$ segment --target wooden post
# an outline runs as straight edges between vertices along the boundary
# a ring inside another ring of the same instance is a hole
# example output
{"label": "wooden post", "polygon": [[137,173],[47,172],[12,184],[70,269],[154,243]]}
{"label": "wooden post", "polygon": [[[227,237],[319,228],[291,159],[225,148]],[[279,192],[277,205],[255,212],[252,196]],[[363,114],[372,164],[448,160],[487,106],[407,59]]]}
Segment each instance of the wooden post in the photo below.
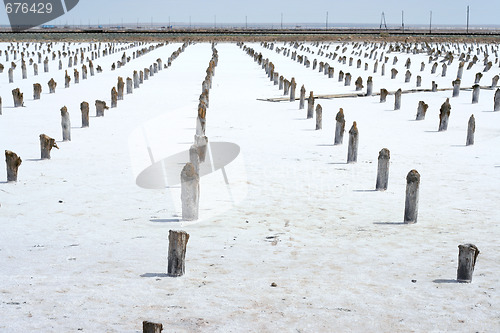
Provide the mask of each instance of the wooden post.
{"label": "wooden post", "polygon": [[483,75],[482,73],[476,73],[475,78],[475,82],[473,83],[478,84],[479,84],[481,79]]}
{"label": "wooden post", "polygon": [[9,83],[13,83],[13,68],[11,68],[13,67],[9,68],[8,73]]}
{"label": "wooden post", "polygon": [[376,185],[376,190],[381,191],[386,191],[388,186],[389,170],[390,152],[387,148],[383,148],[379,153],[378,160],[378,167]]}
{"label": "wooden post", "polygon": [[147,321],[143,321],[143,333],[161,333],[163,329],[163,327],[161,323],[154,323]]}
{"label": "wooden post", "polygon": [[190,162],[194,166],[196,174],[200,175],[199,174],[199,166],[200,162],[199,153],[198,147],[196,145],[192,145],[189,150]]}
{"label": "wooden post", "polygon": [[425,119],[425,115],[428,108],[428,104],[427,104],[423,101],[419,101],[418,107],[417,109],[416,120],[423,120]]}
{"label": "wooden post", "polygon": [[457,79],[460,79],[461,81],[463,74],[464,63],[462,60],[459,64],[457,75]]}
{"label": "wooden post", "polygon": [[320,104],[317,104],[316,109],[316,128],[314,129],[318,130],[322,129],[322,108]]}
{"label": "wooden post", "polygon": [[435,73],[437,69],[438,64],[439,63],[435,62],[432,67],[431,70],[431,74],[435,74]]}
{"label": "wooden post", "polygon": [[184,231],[179,231],[169,230],[169,240],[168,261],[167,272],[169,276],[174,277],[178,277],[184,275],[185,271],[185,260],[186,248],[189,238],[189,234]]}
{"label": "wooden post", "polygon": [[39,83],[35,83],[34,85],[33,83],[33,92],[34,90],[33,96],[34,100],[36,100],[40,99],[40,96],[42,91],[42,87]]}
{"label": "wooden post", "polygon": [[498,89],[495,91],[494,98],[494,111],[500,111],[500,89]]}
{"label": "wooden post", "polygon": [[295,100],[296,83],[295,79],[296,78],[292,77],[290,85],[290,102],[294,102]]}
{"label": "wooden post", "polygon": [[134,89],[140,88],[139,87],[139,76],[137,71],[135,70],[134,69],[133,75],[133,79]]}
{"label": "wooden post", "polygon": [[340,109],[336,116],[336,125],[334,141],[334,145],[339,145],[343,143],[343,137],[345,129],[345,120],[343,110],[341,107]]}
{"label": "wooden post", "polygon": [[44,61],[44,71],[45,73],[49,72],[49,59],[46,57]]}
{"label": "wooden post", "polygon": [[71,77],[67,74],[67,69],[65,72],[65,88],[69,88],[70,86]]}
{"label": "wooden post", "polygon": [[116,108],[117,106],[118,95],[117,91],[115,87],[113,87],[111,91],[111,108]]}
{"label": "wooden post", "polygon": [[474,143],[475,125],[475,119],[473,114],[472,114],[468,122],[468,128],[467,133],[466,146],[473,145]]}
{"label": "wooden post", "polygon": [[132,79],[129,77],[127,77],[126,82],[127,82],[126,87],[126,93],[128,94],[132,94],[133,92],[132,83],[133,85]]}
{"label": "wooden post", "polygon": [[26,64],[24,60],[22,60],[21,71],[22,69],[22,79],[27,79],[27,71]]}
{"label": "wooden post", "polygon": [[306,91],[304,86],[303,84],[300,90],[300,95],[299,110],[304,109],[305,99],[305,95]]}
{"label": "wooden post", "polygon": [[186,221],[198,220],[199,200],[199,176],[196,172],[195,168],[192,163],[187,163],[184,167],[181,173],[181,190],[182,212],[182,219]]}
{"label": "wooden post", "polygon": [[405,206],[404,219],[404,223],[416,223],[418,214],[418,200],[419,194],[420,174],[416,170],[412,170],[408,173],[407,178],[406,193]]}
{"label": "wooden post", "polygon": [[90,75],[93,76],[94,76],[94,69],[93,62],[91,61],[89,61],[89,67]]}
{"label": "wooden post", "polygon": [[447,98],[445,102],[442,105],[440,109],[440,114],[439,116],[440,122],[438,131],[445,131],[447,130],[448,122],[451,111],[451,106],[449,102],[449,98]]}
{"label": "wooden post", "polygon": [[446,76],[447,71],[447,67],[446,63],[443,63],[442,66],[442,72],[441,76],[444,77]]}
{"label": "wooden post", "polygon": [[384,88],[383,87],[380,91],[380,103],[384,103],[386,102],[386,98],[388,94],[388,91]]}
{"label": "wooden post", "polygon": [[198,154],[200,163],[203,163],[205,160],[208,142],[208,140],[207,136],[197,135],[195,135],[195,141],[194,143],[198,150]]}
{"label": "wooden post", "polygon": [[391,71],[391,79],[396,79],[396,77],[398,73],[398,71],[394,68],[392,68]]}
{"label": "wooden post", "polygon": [[412,75],[410,71],[408,69],[405,74],[405,83],[406,83],[410,82],[411,78],[411,74]]}
{"label": "wooden post", "polygon": [[472,104],[477,104],[479,99],[480,87],[478,84],[476,84],[473,86],[472,99]]}
{"label": "wooden post", "polygon": [[18,170],[18,169],[22,162],[21,158],[15,153],[11,151],[7,150],[5,150],[6,163],[7,173],[7,181],[10,182],[17,182]]}
{"label": "wooden post", "polygon": [[139,73],[139,84],[143,84],[144,80],[144,72],[141,70]]}
{"label": "wooden post", "polygon": [[472,277],[474,270],[477,257],[480,252],[478,248],[473,244],[462,244],[458,246],[459,250],[458,260],[457,277],[457,281],[463,283],[469,283],[472,281]]}
{"label": "wooden post", "polygon": [[122,77],[118,77],[117,90],[117,96],[118,100],[123,100],[124,90],[124,82]]}
{"label": "wooden post", "polygon": [[395,94],[395,99],[394,110],[400,110],[401,106],[401,98],[402,90],[400,89],[398,89]]}
{"label": "wooden post", "polygon": [[96,117],[100,117],[104,116],[104,111],[110,108],[107,106],[105,101],[97,100],[95,101],[96,111]]}
{"label": "wooden post", "polygon": [[353,163],[357,162],[357,156],[358,146],[359,140],[358,142],[359,133],[356,124],[355,120],[349,132],[349,141],[348,150],[347,163]]}
{"label": "wooden post", "polygon": [[24,106],[23,97],[23,93],[20,92],[19,88],[15,88],[17,89],[13,89],[12,92],[14,103],[14,107],[20,107]]}
{"label": "wooden post", "polygon": [[345,75],[345,79],[344,86],[350,86],[351,84],[351,75],[350,73],[346,73]]}
{"label": "wooden post", "polygon": [[33,64],[33,70],[34,76],[37,76],[38,74],[38,66],[35,62],[35,64]]}
{"label": "wooden post", "polygon": [[71,128],[70,117],[66,106],[63,106],[60,111],[61,111],[61,119],[62,133],[63,141],[71,141]]}
{"label": "wooden post", "polygon": [[369,76],[367,80],[367,91],[366,96],[372,96],[373,86],[373,81],[372,76]]}
{"label": "wooden post", "polygon": [[80,105],[81,112],[82,118],[82,128],[89,127],[89,103],[84,101]]}
{"label": "wooden post", "polygon": [[41,159],[50,159],[50,153],[52,148],[54,147],[58,149],[59,149],[54,139],[44,134],[42,134],[38,137],[40,137],[41,155]]}
{"label": "wooden post", "polygon": [[363,85],[362,83],[363,81],[361,77],[358,77],[356,81],[355,82],[356,91],[361,91],[363,89]]}
{"label": "wooden post", "polygon": [[82,80],[86,80],[87,78],[87,74],[88,74],[86,65],[83,65],[82,68]]}
{"label": "wooden post", "polygon": [[338,81],[341,82],[344,80],[344,73],[341,69],[341,71],[339,71]]}
{"label": "wooden post", "polygon": [[308,104],[307,119],[309,119],[313,118],[314,110],[314,98],[313,91],[310,91],[310,94],[308,98]]}
{"label": "wooden post", "polygon": [[55,90],[57,85],[56,80],[55,82],[53,78],[51,78],[51,79],[48,83],[49,89],[49,93],[55,93]]}
{"label": "wooden post", "polygon": [[495,75],[492,79],[492,83],[490,87],[491,88],[493,89],[494,88],[497,86],[499,79],[499,75]]}
{"label": "wooden post", "polygon": [[432,87],[431,91],[433,92],[437,92],[438,87],[437,83],[434,82],[436,81],[432,81]]}
{"label": "wooden post", "polygon": [[0,115],[2,115],[2,99],[0,96]]}
{"label": "wooden post", "polygon": [[79,83],[79,73],[77,69],[75,67],[74,72],[74,83],[77,84]]}
{"label": "wooden post", "polygon": [[381,67],[381,76],[385,76],[385,63],[383,63]]}
{"label": "wooden post", "polygon": [[422,79],[420,75],[418,75],[416,79],[416,87],[421,87],[421,85]]}
{"label": "wooden post", "polygon": [[452,97],[458,97],[460,92],[460,87],[461,81],[458,77],[456,80],[452,81],[453,89]]}

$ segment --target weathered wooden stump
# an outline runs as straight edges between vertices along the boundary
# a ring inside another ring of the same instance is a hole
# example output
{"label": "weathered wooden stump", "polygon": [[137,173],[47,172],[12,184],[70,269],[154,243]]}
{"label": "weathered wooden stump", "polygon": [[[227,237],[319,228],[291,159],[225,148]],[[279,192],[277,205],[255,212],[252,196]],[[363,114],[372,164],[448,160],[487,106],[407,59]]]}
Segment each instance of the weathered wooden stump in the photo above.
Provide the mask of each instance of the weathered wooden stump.
{"label": "weathered wooden stump", "polygon": [[410,82],[412,74],[411,73],[408,69],[405,74],[405,83],[406,83]]}
{"label": "weathered wooden stump", "polygon": [[393,68],[391,70],[391,79],[396,79],[398,73],[397,69]]}
{"label": "weathered wooden stump", "polygon": [[443,63],[442,66],[442,71],[441,76],[444,77],[446,76],[447,72],[447,67],[446,63]]}
{"label": "weathered wooden stump", "polygon": [[421,87],[421,85],[422,79],[420,75],[418,75],[416,79],[416,87]]}
{"label": "weathered wooden stump", "polygon": [[13,68],[9,68],[8,73],[9,83],[13,83]]}
{"label": "weathered wooden stump", "polygon": [[148,80],[150,75],[150,72],[148,68],[144,68],[144,80]]}
{"label": "weathered wooden stump", "polygon": [[472,98],[472,104],[477,104],[479,100],[480,88],[481,87],[477,84],[476,83],[473,87]]}
{"label": "weathered wooden stump", "polygon": [[483,75],[482,73],[476,73],[475,78],[475,82],[473,83],[478,84],[479,84],[481,79]]}
{"label": "weathered wooden stump", "polygon": [[336,116],[336,124],[334,141],[334,145],[338,145],[343,143],[343,137],[345,129],[345,119],[344,115],[343,110],[341,107],[340,109]]}
{"label": "weathered wooden stump", "polygon": [[498,89],[495,91],[494,98],[494,111],[500,111],[500,89]]}
{"label": "weathered wooden stump", "polygon": [[195,168],[192,163],[187,163],[184,167],[181,173],[181,190],[182,212],[182,219],[186,221],[198,220],[199,200],[199,175],[196,173]]}
{"label": "weathered wooden stump", "polygon": [[2,115],[2,99],[0,96],[0,115]]}
{"label": "weathered wooden stump", "polygon": [[457,73],[457,79],[460,79],[461,81],[463,74],[464,64],[465,64],[462,60],[459,64],[458,70]]}
{"label": "weathered wooden stump", "polygon": [[62,60],[59,60],[58,69],[61,70],[62,70],[63,66],[62,64]]}
{"label": "weathered wooden stump", "polygon": [[380,91],[380,103],[384,103],[386,102],[387,94],[388,96],[388,91],[384,88],[383,87]]}
{"label": "weathered wooden stump", "polygon": [[437,83],[434,82],[436,81],[432,81],[432,86],[431,91],[433,92],[437,92],[438,87]]}
{"label": "weathered wooden stump", "polygon": [[38,66],[35,62],[35,64],[33,64],[33,72],[34,76],[37,76],[38,74]]}
{"label": "weathered wooden stump", "polygon": [[127,76],[126,83],[127,81],[126,88],[126,93],[128,94],[132,94],[133,92],[133,85],[132,78],[128,77]]}
{"label": "weathered wooden stump", "polygon": [[185,271],[185,260],[186,248],[189,238],[189,234],[184,231],[177,231],[169,230],[169,248],[168,257],[167,274],[172,277],[178,277],[184,275]]}
{"label": "weathered wooden stump", "polygon": [[363,81],[361,77],[358,77],[356,81],[355,82],[356,91],[361,91],[363,88],[364,87],[362,83]]}
{"label": "weathered wooden stump", "polygon": [[307,119],[309,119],[313,118],[314,112],[314,98],[313,91],[310,91],[310,94],[308,98],[308,106],[307,115]]}
{"label": "weathered wooden stump", "polygon": [[86,80],[87,79],[87,75],[88,73],[86,65],[83,65],[82,68],[82,80]]}
{"label": "weathered wooden stump", "polygon": [[338,80],[340,82],[344,81],[344,73],[343,71],[339,71]]}
{"label": "weathered wooden stump", "polygon": [[21,67],[22,75],[22,79],[27,79],[27,70],[25,61],[23,59]]}
{"label": "weathered wooden stump", "polygon": [[457,277],[457,282],[466,283],[471,283],[473,274],[477,257],[480,252],[478,248],[473,244],[462,244],[458,246],[459,250],[458,260]]}
{"label": "weathered wooden stump", "polygon": [[357,155],[359,139],[359,134],[356,123],[354,120],[352,127],[349,131],[349,139],[348,150],[347,163],[353,163],[357,162]]}
{"label": "weathered wooden stump", "polygon": [[418,107],[417,109],[416,120],[423,120],[425,119],[425,115],[428,108],[428,104],[427,104],[423,101],[419,101]]}
{"label": "weathered wooden stump", "polygon": [[458,97],[460,92],[460,87],[461,81],[458,77],[456,80],[452,81],[453,89],[452,97]]}
{"label": "weathered wooden stump", "polygon": [[74,83],[77,84],[79,83],[79,73],[77,69],[75,67],[74,72]]}
{"label": "weathered wooden stump", "polygon": [[116,108],[117,106],[118,94],[115,87],[113,87],[111,91],[111,108]]}
{"label": "weathered wooden stump", "polygon": [[110,108],[107,105],[106,107],[106,102],[101,100],[97,100],[95,101],[96,111],[96,117],[103,117],[104,115],[104,111]]}
{"label": "weathered wooden stump", "polygon": [[378,60],[376,60],[374,64],[373,73],[377,73],[378,67]]}
{"label": "weathered wooden stump", "polygon": [[49,59],[46,57],[44,61],[44,71],[45,73],[49,72]]}
{"label": "weathered wooden stump", "polygon": [[445,131],[447,130],[448,122],[451,111],[451,106],[449,102],[449,98],[447,98],[445,102],[442,105],[440,109],[440,113],[439,118],[440,120],[439,127],[438,131]]}
{"label": "weathered wooden stump", "polygon": [[420,174],[416,170],[412,170],[408,173],[407,178],[406,193],[405,202],[404,223],[417,223],[418,209],[419,190],[420,178]]}
{"label": "weathered wooden stump", "polygon": [[385,76],[385,64],[386,63],[382,64],[381,69],[381,76]]}
{"label": "weathered wooden stump", "polygon": [[143,84],[144,80],[144,72],[141,70],[139,73],[139,84]]}
{"label": "weathered wooden stump", "polygon": [[390,156],[390,152],[387,148],[383,148],[379,153],[378,160],[378,167],[376,185],[376,190],[380,191],[384,191],[388,189],[389,168]]}
{"label": "weathered wooden stump", "polygon": [[318,130],[322,129],[322,108],[320,104],[319,103],[316,107],[316,128],[314,129]]}
{"label": "weathered wooden stump", "polygon": [[33,96],[34,100],[36,100],[40,99],[40,96],[42,91],[42,87],[39,83],[35,83],[34,85],[33,83]]}
{"label": "weathered wooden stump", "polygon": [[305,101],[305,95],[306,91],[304,86],[303,84],[300,90],[300,95],[299,110],[304,109]]}
{"label": "weathered wooden stump", "polygon": [[51,79],[48,83],[49,89],[49,93],[55,93],[55,90],[57,85],[56,80],[55,82],[53,78],[51,78]]}
{"label": "weathered wooden stump", "polygon": [[65,88],[69,88],[70,86],[71,77],[68,74],[66,69],[65,74]]}
{"label": "weathered wooden stump", "polygon": [[93,62],[91,61],[89,61],[89,71],[91,76],[94,76],[95,72],[94,74],[94,69]]}
{"label": "weathered wooden stump", "polygon": [[11,151],[7,150],[5,150],[6,163],[7,175],[7,181],[10,182],[17,182],[18,174],[18,169],[22,162],[21,158],[15,153]]}
{"label": "weathered wooden stump", "polygon": [[345,75],[345,79],[344,86],[350,86],[351,84],[351,75],[350,73],[346,73]]}
{"label": "weathered wooden stump", "polygon": [[490,88],[495,88],[497,86],[499,79],[499,75],[495,75],[492,79],[492,82]]}
{"label": "weathered wooden stump", "polygon": [[366,96],[372,96],[373,90],[373,81],[372,76],[369,76],[367,80],[367,89]]}
{"label": "weathered wooden stump", "polygon": [[435,62],[432,67],[431,70],[431,74],[435,74],[435,73],[437,69],[438,64],[439,63]]}
{"label": "weathered wooden stump", "polygon": [[82,118],[82,128],[89,127],[89,103],[84,101],[80,105],[81,114]]}
{"label": "weathered wooden stump", "polygon": [[55,148],[59,149],[54,139],[44,134],[39,135],[40,140],[41,154],[41,159],[50,159],[51,157],[50,155],[51,149],[55,147]]}
{"label": "weathered wooden stump", "polygon": [[66,106],[64,106],[60,109],[61,113],[61,119],[62,133],[63,141],[71,141],[71,128],[70,117]]}
{"label": "weathered wooden stump", "polygon": [[143,321],[143,333],[161,333],[163,329],[163,327],[161,323],[154,323],[147,321]]}
{"label": "weathered wooden stump", "polygon": [[14,107],[20,107],[24,106],[23,97],[23,93],[20,92],[19,88],[15,88],[17,89],[13,89],[12,92],[14,103]]}
{"label": "weathered wooden stump", "polygon": [[124,90],[124,85],[125,85],[122,77],[118,77],[117,88],[117,99],[119,100],[123,100]]}
{"label": "weathered wooden stump", "polygon": [[395,97],[394,110],[400,110],[401,106],[401,99],[402,91],[403,90],[399,89],[395,92]]}
{"label": "weathered wooden stump", "polygon": [[468,122],[468,128],[467,133],[466,146],[473,145],[474,143],[475,125],[475,120],[474,115],[471,115]]}
{"label": "weathered wooden stump", "polygon": [[194,143],[198,150],[198,154],[200,163],[203,163],[205,160],[207,150],[208,140],[207,136],[199,135],[195,135],[195,138]]}
{"label": "weathered wooden stump", "polygon": [[292,77],[290,84],[290,102],[294,102],[295,100],[296,82],[294,77]]}

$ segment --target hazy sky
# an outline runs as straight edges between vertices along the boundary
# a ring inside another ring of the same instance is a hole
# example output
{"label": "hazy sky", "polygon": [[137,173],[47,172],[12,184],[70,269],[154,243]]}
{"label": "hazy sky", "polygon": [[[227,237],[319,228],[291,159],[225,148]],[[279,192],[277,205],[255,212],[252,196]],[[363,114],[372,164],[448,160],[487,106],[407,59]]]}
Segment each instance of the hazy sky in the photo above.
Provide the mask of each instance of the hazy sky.
{"label": "hazy sky", "polygon": [[[500,0],[378,0],[290,0],[286,1],[264,0],[150,0],[81,0],[73,10],[51,23],[60,24],[92,25],[114,23],[135,23],[139,21],[142,25],[149,25],[152,19],[155,23],[168,22],[170,16],[171,22],[189,22],[190,16],[192,22],[213,23],[244,23],[246,15],[249,23],[274,23],[279,26],[282,12],[284,24],[311,23],[325,23],[328,10],[330,23],[379,24],[383,11],[388,25],[401,25],[401,11],[404,10],[405,25],[429,24],[429,12],[432,11],[432,25],[466,25],[466,7],[470,4],[470,25],[487,25],[500,24]],[[7,16],[4,9],[0,14],[0,24],[9,24]]]}

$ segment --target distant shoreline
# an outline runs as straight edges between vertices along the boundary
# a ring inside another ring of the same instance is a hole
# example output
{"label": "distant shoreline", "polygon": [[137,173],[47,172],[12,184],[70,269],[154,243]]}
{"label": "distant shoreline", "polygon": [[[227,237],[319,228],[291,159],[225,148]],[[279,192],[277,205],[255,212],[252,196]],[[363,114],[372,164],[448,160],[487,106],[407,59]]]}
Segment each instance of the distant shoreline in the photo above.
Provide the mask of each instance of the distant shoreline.
{"label": "distant shoreline", "polygon": [[156,41],[184,41],[188,40],[197,41],[293,41],[297,40],[306,41],[341,41],[345,40],[404,41],[408,40],[415,41],[433,40],[438,41],[464,41],[491,42],[500,41],[500,29],[469,29],[468,33],[465,29],[448,29],[442,28],[431,29],[383,29],[349,28],[309,29],[229,29],[225,28],[215,29],[154,29],[150,30],[144,29],[110,29],[106,28],[92,29],[65,29],[61,28],[43,29],[39,28],[21,32],[15,32],[8,29],[0,29],[0,41],[6,42],[13,41],[41,41],[45,40],[58,41],[128,41],[133,40]]}

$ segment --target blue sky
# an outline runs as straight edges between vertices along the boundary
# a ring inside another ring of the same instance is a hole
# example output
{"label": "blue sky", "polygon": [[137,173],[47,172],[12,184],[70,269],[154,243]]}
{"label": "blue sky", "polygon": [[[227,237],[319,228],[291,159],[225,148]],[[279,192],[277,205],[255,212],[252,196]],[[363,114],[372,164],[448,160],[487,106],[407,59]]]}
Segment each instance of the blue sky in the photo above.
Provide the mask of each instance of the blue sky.
{"label": "blue sky", "polygon": [[[287,24],[310,23],[325,23],[327,10],[330,23],[379,24],[382,11],[384,11],[388,25],[401,25],[401,11],[404,10],[405,25],[429,24],[429,11],[433,12],[433,25],[466,25],[466,7],[470,4],[470,25],[490,25],[499,24],[500,0],[477,0],[473,1],[455,0],[380,0],[292,0],[284,1],[262,0],[157,0],[81,0],[73,10],[51,23],[60,24],[92,25],[124,22],[134,24],[149,25],[152,19],[154,23],[168,22],[170,16],[171,22],[189,22],[190,16],[192,22],[211,23],[239,23],[244,24],[246,15],[249,24],[260,23],[271,23],[279,25],[283,12],[283,22]],[[0,24],[8,24],[7,16],[4,9],[0,14]]]}

